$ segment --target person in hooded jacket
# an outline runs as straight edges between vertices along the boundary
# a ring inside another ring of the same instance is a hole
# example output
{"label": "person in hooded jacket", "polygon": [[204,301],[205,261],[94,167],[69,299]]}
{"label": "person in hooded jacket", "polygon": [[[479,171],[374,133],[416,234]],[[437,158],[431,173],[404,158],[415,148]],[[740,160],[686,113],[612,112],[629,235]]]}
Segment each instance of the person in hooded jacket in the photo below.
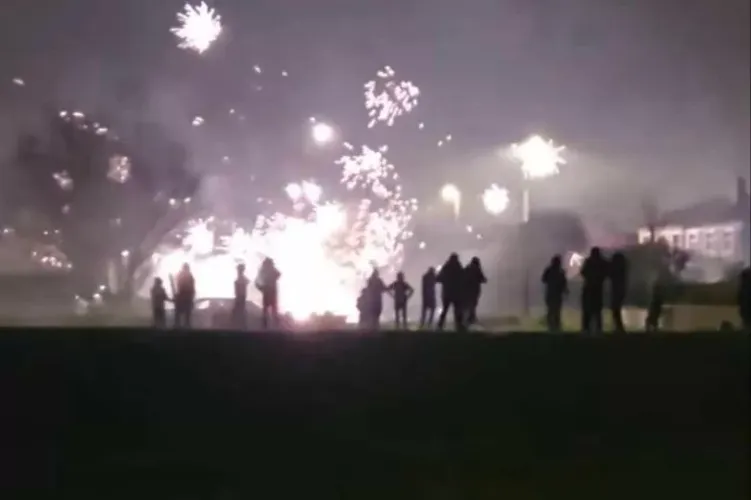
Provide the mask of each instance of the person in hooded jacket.
{"label": "person in hooded jacket", "polygon": [[247,296],[247,290],[249,283],[249,281],[245,274],[246,268],[244,264],[239,264],[237,267],[237,277],[234,283],[234,300],[232,314],[232,322],[234,327],[242,329],[247,328],[247,314],[246,310]]}
{"label": "person in hooded jacket", "polygon": [[443,330],[449,309],[453,309],[456,330],[464,330],[463,313],[463,305],[464,269],[457,254],[453,252],[438,273],[437,282],[441,284],[441,291],[442,309],[438,323],[438,328]]}
{"label": "person in hooded jacket", "polygon": [[586,333],[601,333],[603,329],[603,320],[602,316],[603,304],[603,288],[608,275],[608,264],[602,255],[601,250],[597,247],[593,247],[589,255],[585,260],[582,266],[581,273],[583,280],[582,299],[581,303],[582,311],[582,331]]}
{"label": "person in hooded jacket", "polygon": [[387,288],[378,271],[374,270],[367,281],[366,288],[366,300],[368,323],[368,327],[375,329],[380,328],[380,320],[383,309],[383,294],[387,292]]}
{"label": "person in hooded jacket", "polygon": [[436,297],[436,293],[437,275],[434,267],[430,267],[426,273],[422,276],[421,297],[422,301],[421,308],[420,328],[424,328],[425,326],[432,327],[434,319],[435,311],[437,302]]}
{"label": "person in hooded jacket", "polygon": [[611,258],[609,266],[610,294],[610,306],[614,328],[617,333],[621,333],[625,332],[625,327],[623,321],[622,310],[626,299],[628,268],[628,263],[625,255],[621,252],[615,252]]}
{"label": "person in hooded jacket", "polygon": [[281,274],[275,266],[273,259],[267,257],[262,263],[257,276],[255,285],[262,295],[262,324],[264,329],[269,328],[271,322],[278,327],[279,325],[278,300],[278,284]]}
{"label": "person in hooded jacket", "polygon": [[163,280],[156,276],[151,291],[152,314],[153,326],[156,328],[163,328],[167,326],[166,304],[169,300],[168,295],[163,285]]}
{"label": "person in hooded jacket", "polygon": [[742,322],[742,326],[745,331],[751,331],[751,268],[746,267],[741,273],[737,299],[739,312]]}
{"label": "person in hooded jacket", "polygon": [[546,319],[547,327],[550,332],[560,332],[562,328],[561,313],[564,300],[568,292],[568,284],[566,274],[562,264],[562,260],[560,255],[556,255],[551,260],[550,264],[545,269],[541,280],[544,286],[545,294],[544,298],[546,306]]}
{"label": "person in hooded jacket", "polygon": [[175,314],[175,324],[176,328],[190,328],[192,324],[192,316],[196,295],[195,280],[189,266],[186,262],[178,274],[176,280],[176,290],[174,294]]}
{"label": "person in hooded jacket", "polygon": [[482,291],[482,285],[487,283],[487,279],[483,271],[479,257],[473,257],[469,265],[465,268],[464,279],[463,301],[465,307],[464,311],[467,325],[474,325],[477,321],[477,309]]}

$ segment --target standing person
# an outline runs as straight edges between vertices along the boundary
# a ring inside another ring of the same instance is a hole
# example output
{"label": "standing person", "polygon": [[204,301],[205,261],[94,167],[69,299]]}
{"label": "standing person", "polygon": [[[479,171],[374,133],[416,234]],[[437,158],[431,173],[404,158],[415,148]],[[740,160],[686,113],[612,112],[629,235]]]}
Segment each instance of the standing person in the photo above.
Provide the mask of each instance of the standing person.
{"label": "standing person", "polygon": [[360,292],[357,300],[358,318],[358,325],[360,329],[366,328],[370,321],[368,315],[368,292],[367,288],[363,288]]}
{"label": "standing person", "polygon": [[622,309],[625,301],[627,288],[628,264],[626,257],[622,252],[616,252],[611,259],[609,267],[610,289],[610,305],[614,328],[616,333],[624,333],[625,329],[622,316]]}
{"label": "standing person", "polygon": [[152,314],[153,326],[155,328],[165,328],[167,323],[166,312],[166,303],[169,299],[161,278],[155,277],[151,291]]}
{"label": "standing person", "polygon": [[607,277],[607,263],[602,256],[601,251],[598,247],[593,247],[589,255],[585,260],[582,267],[581,274],[583,278],[582,303],[582,331],[586,333],[598,333],[602,332],[602,323],[603,293],[604,283]]}
{"label": "standing person", "polygon": [[186,262],[177,276],[176,291],[174,295],[175,313],[175,328],[190,328],[192,323],[192,314],[196,295],[195,280],[191,272],[189,265]]}
{"label": "standing person", "polygon": [[464,272],[464,277],[463,304],[465,308],[466,322],[468,326],[474,325],[477,321],[477,309],[482,290],[482,285],[487,283],[487,279],[483,271],[479,257],[473,257]]}
{"label": "standing person", "polygon": [[426,326],[432,327],[434,318],[437,300],[436,299],[436,289],[437,277],[435,267],[430,267],[426,273],[422,276],[422,287],[421,285],[422,297],[420,327],[422,328]]}
{"label": "standing person", "polygon": [[449,309],[453,308],[455,324],[457,330],[464,330],[462,303],[462,292],[464,277],[464,269],[456,253],[452,253],[447,261],[441,268],[437,276],[437,282],[441,284],[442,308],[438,323],[438,328],[443,330]]}
{"label": "standing person", "polygon": [[368,321],[368,326],[374,329],[380,329],[380,319],[383,309],[383,294],[387,291],[387,287],[382,280],[378,271],[374,270],[368,279],[366,287],[366,302]]}
{"label": "standing person", "polygon": [[232,323],[235,328],[244,329],[247,327],[247,314],[246,310],[247,296],[247,288],[249,284],[249,281],[245,274],[246,268],[244,264],[239,264],[237,267],[237,277],[234,283],[234,300],[232,314]]}
{"label": "standing person", "polygon": [[555,255],[548,266],[544,271],[541,280],[545,288],[546,319],[547,327],[550,332],[560,332],[562,328],[561,313],[563,302],[568,292],[568,286],[566,274],[562,264],[562,260],[560,255]]}
{"label": "standing person", "polygon": [[742,322],[742,328],[746,331],[751,331],[751,268],[747,267],[741,272],[738,294],[738,303],[739,311]]}
{"label": "standing person", "polygon": [[406,282],[404,272],[399,272],[396,279],[387,289],[394,299],[394,307],[396,328],[399,329],[400,325],[404,329],[408,329],[407,310],[408,302],[414,293],[414,289],[410,284]]}
{"label": "standing person", "polygon": [[655,332],[659,331],[664,306],[665,296],[664,276],[659,276],[652,285],[650,300],[645,325],[645,330],[648,332]]}
{"label": "standing person", "polygon": [[256,288],[262,293],[262,324],[264,329],[268,329],[270,323],[269,314],[275,326],[279,327],[278,302],[278,284],[281,274],[275,266],[273,259],[267,257],[262,263],[256,279]]}

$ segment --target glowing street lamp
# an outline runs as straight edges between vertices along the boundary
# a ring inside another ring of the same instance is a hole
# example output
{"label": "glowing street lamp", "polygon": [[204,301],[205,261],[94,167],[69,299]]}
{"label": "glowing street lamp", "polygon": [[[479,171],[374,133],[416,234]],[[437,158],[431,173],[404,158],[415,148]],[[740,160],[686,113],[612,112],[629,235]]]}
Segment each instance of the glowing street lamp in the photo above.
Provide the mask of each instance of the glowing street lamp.
{"label": "glowing street lamp", "polygon": [[323,122],[318,122],[313,125],[311,131],[312,137],[315,143],[320,146],[327,145],[334,139],[336,135],[335,131],[333,127]]}
{"label": "glowing street lamp", "polygon": [[454,216],[458,219],[460,213],[461,207],[461,198],[462,196],[460,191],[455,185],[451,184],[445,184],[441,190],[441,197],[443,201],[451,205],[454,212]]}
{"label": "glowing street lamp", "polygon": [[[552,140],[543,138],[539,135],[532,135],[522,143],[511,145],[512,156],[520,165],[525,181],[539,180],[557,175],[560,171],[559,166],[567,162],[562,156],[565,146],[557,146]],[[528,182],[525,182],[523,196],[523,221],[528,223],[530,214],[530,195]]]}
{"label": "glowing street lamp", "polygon": [[483,204],[487,213],[494,216],[497,216],[505,212],[510,202],[508,190],[495,184],[493,184],[484,190],[482,197]]}
{"label": "glowing street lamp", "polygon": [[[560,172],[559,166],[567,163],[562,156],[565,146],[557,146],[551,139],[545,139],[539,135],[532,135],[520,144],[512,144],[511,149],[512,157],[519,163],[525,180],[523,184],[522,215],[522,220],[525,225],[530,219],[531,202],[530,197],[530,181],[544,179],[556,175]],[[530,308],[530,273],[526,257],[529,250],[525,242],[524,251],[525,260],[524,279],[524,313],[528,315]]]}

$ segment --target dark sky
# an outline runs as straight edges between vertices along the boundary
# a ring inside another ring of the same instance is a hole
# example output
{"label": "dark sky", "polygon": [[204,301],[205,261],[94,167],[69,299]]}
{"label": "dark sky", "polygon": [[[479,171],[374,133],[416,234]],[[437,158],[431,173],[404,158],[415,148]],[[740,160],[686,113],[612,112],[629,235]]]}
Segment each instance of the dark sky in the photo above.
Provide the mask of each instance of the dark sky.
{"label": "dark sky", "polygon": [[[749,173],[749,0],[698,1],[694,0],[384,0],[376,3],[347,0],[224,0],[213,2],[223,16],[225,34],[204,57],[178,50],[169,29],[183,2],[144,0],[4,0],[0,22],[0,153],[7,158],[16,132],[31,125],[43,103],[53,103],[105,114],[121,126],[145,118],[159,121],[192,149],[194,167],[208,173],[216,170],[224,153],[233,155],[232,173],[239,179],[251,174],[279,182],[322,172],[332,158],[304,147],[305,118],[315,114],[338,124],[354,144],[388,142],[407,189],[427,205],[442,183],[453,180],[470,194],[493,182],[513,186],[519,175],[499,159],[496,150],[533,132],[541,132],[569,146],[569,162],[561,176],[538,185],[535,200],[540,206],[576,208],[607,221],[626,222],[638,214],[640,193],[658,190],[666,207],[733,192],[735,175]],[[415,113],[398,121],[393,129],[366,132],[361,85],[386,63],[422,88],[423,98]],[[245,124],[231,122],[227,112],[231,107],[248,116]],[[455,138],[449,148],[437,148],[436,141],[448,132]],[[189,126],[193,115],[205,116],[207,125],[197,130]],[[252,72],[254,63],[265,68],[260,78]],[[24,78],[26,87],[13,86],[13,77]],[[427,130],[416,130],[422,120]]]}

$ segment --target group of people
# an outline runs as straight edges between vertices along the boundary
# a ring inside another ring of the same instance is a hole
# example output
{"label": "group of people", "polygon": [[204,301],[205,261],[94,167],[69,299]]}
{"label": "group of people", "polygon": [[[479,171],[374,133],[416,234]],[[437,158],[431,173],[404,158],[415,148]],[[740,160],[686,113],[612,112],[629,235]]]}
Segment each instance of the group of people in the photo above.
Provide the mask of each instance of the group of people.
{"label": "group of people", "polygon": [[[584,333],[598,333],[603,331],[604,287],[609,282],[610,307],[614,331],[625,332],[622,312],[627,294],[628,262],[624,254],[620,252],[614,253],[609,260],[605,258],[599,248],[594,247],[582,265],[581,272],[583,283],[581,302],[581,328]],[[541,280],[545,288],[546,320],[549,331],[560,331],[562,327],[561,320],[561,313],[564,301],[569,292],[567,279],[560,255],[555,255],[544,271]],[[746,268],[741,272],[737,301],[739,312],[744,330],[751,330],[751,268]],[[659,278],[652,288],[649,306],[647,310],[645,329],[649,331],[655,331],[659,328],[665,300],[664,290]]]}
{"label": "group of people", "polygon": [[[186,329],[192,327],[192,315],[196,297],[195,279],[188,264],[184,264],[172,283],[172,299],[168,294],[160,277],[155,278],[151,291],[151,298],[153,325],[158,328],[163,328],[167,326],[167,302],[174,302],[174,327]],[[268,258],[262,262],[255,281],[255,286],[262,294],[262,323],[264,328],[279,324],[278,297],[278,282],[281,276],[272,259]],[[234,283],[234,299],[231,317],[233,328],[247,328],[247,291],[250,281],[246,276],[246,266],[240,263],[237,267],[237,276]]]}
{"label": "group of people", "polygon": [[[420,328],[432,328],[437,307],[437,286],[441,285],[441,310],[437,324],[438,329],[443,329],[450,310],[452,310],[456,329],[460,331],[477,322],[477,311],[483,284],[488,283],[479,258],[473,257],[467,267],[463,266],[457,254],[453,252],[438,272],[433,266],[422,276]],[[581,326],[583,332],[596,333],[603,331],[604,287],[609,282],[609,306],[615,332],[625,331],[622,313],[627,291],[628,263],[626,257],[618,251],[607,260],[599,248],[594,247],[582,265]],[[406,281],[404,273],[400,272],[393,283],[386,285],[375,269],[357,299],[360,327],[372,329],[379,329],[383,308],[383,297],[388,294],[393,300],[396,328],[408,328],[408,305],[416,290]],[[179,328],[191,328],[196,295],[196,284],[189,265],[185,264],[175,278],[171,278],[172,297],[167,293],[162,278],[155,278],[151,294],[154,327],[167,327],[167,302],[174,302],[174,327]],[[567,276],[560,255],[555,255],[545,269],[541,278],[544,288],[547,329],[559,332],[562,328],[561,312],[569,290]],[[266,258],[260,266],[255,283],[262,296],[262,324],[264,328],[279,326],[278,283],[281,276],[272,259]],[[235,328],[247,328],[247,291],[250,281],[245,274],[245,265],[239,264],[234,285],[234,299],[231,318]],[[745,268],[741,275],[737,301],[744,329],[751,330],[751,269]],[[664,295],[659,283],[653,288],[645,326],[648,331],[658,329],[664,302]]]}
{"label": "group of people", "polygon": [[[607,261],[598,247],[594,247],[582,265],[581,272],[583,283],[581,302],[581,319],[583,332],[601,332],[603,328],[604,289],[606,282],[610,282],[610,308],[615,330],[621,332],[625,331],[622,315],[622,311],[626,296],[628,269],[628,263],[624,254],[617,252]],[[569,292],[567,278],[560,255],[555,255],[544,271],[541,280],[544,286],[544,295],[547,312],[546,317],[547,328],[551,331],[560,331],[562,327],[561,313],[564,301]]]}
{"label": "group of people", "polygon": [[[482,290],[482,285],[487,282],[479,258],[474,257],[466,267],[462,265],[458,255],[453,253],[438,271],[432,266],[422,277],[420,328],[432,327],[437,307],[437,285],[441,284],[441,303],[442,309],[436,326],[443,330],[449,310],[453,310],[455,329],[460,330],[477,322],[477,309]],[[383,295],[390,295],[393,300],[396,328],[408,328],[408,303],[416,290],[406,281],[404,273],[398,273],[395,281],[389,285],[385,284],[377,270],[374,270],[358,297],[357,306],[359,313],[359,323],[362,328],[378,329],[383,311]]]}

